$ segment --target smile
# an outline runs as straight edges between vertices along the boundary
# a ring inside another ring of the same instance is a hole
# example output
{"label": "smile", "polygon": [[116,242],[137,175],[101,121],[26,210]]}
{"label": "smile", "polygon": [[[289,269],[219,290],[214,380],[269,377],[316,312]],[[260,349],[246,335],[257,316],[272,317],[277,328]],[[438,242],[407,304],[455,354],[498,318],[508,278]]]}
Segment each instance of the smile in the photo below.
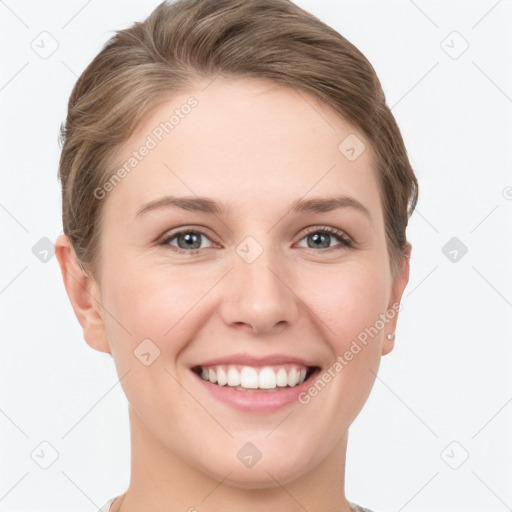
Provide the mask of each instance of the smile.
{"label": "smile", "polygon": [[299,394],[307,389],[311,383],[321,372],[321,367],[314,361],[288,354],[251,354],[246,353],[226,355],[199,362],[190,367],[194,380],[198,384],[197,391],[219,403],[246,413],[272,413],[297,403]]}
{"label": "smile", "polygon": [[283,364],[279,365],[258,367],[237,365],[229,364],[231,365],[221,365],[199,366],[192,369],[204,380],[219,386],[227,386],[242,391],[256,390],[263,391],[279,391],[279,388],[295,387],[301,384],[314,372],[316,367],[308,367],[304,365],[294,364]]}

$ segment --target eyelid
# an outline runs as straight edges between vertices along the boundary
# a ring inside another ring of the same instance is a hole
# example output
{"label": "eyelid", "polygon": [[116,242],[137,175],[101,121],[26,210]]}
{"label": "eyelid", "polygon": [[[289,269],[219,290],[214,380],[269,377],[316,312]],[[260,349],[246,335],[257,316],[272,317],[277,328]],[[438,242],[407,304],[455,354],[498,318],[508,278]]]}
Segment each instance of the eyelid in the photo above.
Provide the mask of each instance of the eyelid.
{"label": "eyelid", "polygon": [[308,226],[308,227],[304,228],[305,232],[302,236],[303,237],[312,232],[327,232],[331,234],[336,234],[336,235],[345,237],[348,240],[352,240],[350,236],[343,230],[332,226],[324,225],[325,226],[319,225]]}
{"label": "eyelid", "polygon": [[[313,225],[305,228],[297,242],[299,242],[311,233],[324,232],[334,236],[340,240],[338,245],[331,247],[318,249],[319,252],[326,252],[330,250],[335,250],[340,248],[354,248],[356,245],[355,241],[343,230],[331,226]],[[172,230],[163,235],[157,245],[168,245],[173,248],[176,252],[181,253],[197,254],[200,250],[207,249],[211,247],[206,247],[198,249],[194,249],[188,250],[173,246],[170,246],[170,241],[179,235],[192,232],[207,238],[214,244],[220,245],[211,236],[205,232],[206,228],[202,227],[195,228],[193,225],[182,228],[176,228],[176,232]],[[316,252],[314,248],[305,248],[307,249],[311,249]]]}
{"label": "eyelid", "polygon": [[[345,231],[335,227],[329,226],[314,225],[314,226],[307,227],[299,240],[300,241],[311,233],[324,232],[329,234],[340,240],[340,245],[346,248],[356,248],[356,243],[352,237],[348,235]],[[325,249],[321,249],[320,252],[325,252],[329,250],[334,250],[340,246],[334,246]]]}
{"label": "eyelid", "polygon": [[[211,235],[207,233],[208,229],[202,226],[197,228],[192,225],[190,226],[186,226],[183,228],[176,228],[176,230],[171,230],[165,233],[162,237],[157,240],[157,245],[170,245],[170,240],[174,239],[178,236],[182,234],[191,233],[195,233],[209,239],[212,243],[212,245],[219,245]],[[187,253],[196,253],[201,250],[210,248],[204,248],[187,250],[174,246],[170,246],[178,252]]]}

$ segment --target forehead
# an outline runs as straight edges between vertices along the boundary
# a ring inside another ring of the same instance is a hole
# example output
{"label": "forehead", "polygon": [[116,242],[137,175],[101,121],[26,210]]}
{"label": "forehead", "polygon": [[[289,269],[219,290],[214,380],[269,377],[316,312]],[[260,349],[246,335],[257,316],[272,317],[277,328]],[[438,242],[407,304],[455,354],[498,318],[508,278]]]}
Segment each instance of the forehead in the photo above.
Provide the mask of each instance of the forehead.
{"label": "forehead", "polygon": [[125,211],[136,212],[141,205],[165,194],[211,196],[226,204],[242,203],[262,207],[262,200],[274,204],[277,195],[284,205],[308,194],[316,196],[336,192],[353,196],[371,208],[380,205],[373,150],[364,136],[338,113],[316,97],[303,91],[266,80],[252,78],[230,79],[218,77],[162,101],[147,114],[117,154],[115,170],[125,168],[124,176],[109,195],[108,208],[122,204]]}

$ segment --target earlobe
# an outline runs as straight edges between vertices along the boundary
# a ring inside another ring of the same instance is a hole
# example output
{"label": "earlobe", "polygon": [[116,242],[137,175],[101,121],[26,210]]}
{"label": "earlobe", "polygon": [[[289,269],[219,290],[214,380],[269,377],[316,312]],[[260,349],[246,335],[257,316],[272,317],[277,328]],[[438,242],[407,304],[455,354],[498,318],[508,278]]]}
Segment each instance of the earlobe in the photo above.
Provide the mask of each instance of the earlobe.
{"label": "earlobe", "polygon": [[65,288],[75,314],[83,330],[84,338],[91,347],[99,351],[111,353],[107,338],[104,321],[104,312],[98,286],[95,280],[84,272],[77,259],[69,238],[64,234],[60,234],[55,243],[55,254],[59,264]]}
{"label": "earlobe", "polygon": [[386,355],[392,351],[394,347],[394,334],[390,339],[388,335],[385,338],[382,347],[382,355]]}
{"label": "earlobe", "polygon": [[388,311],[386,314],[390,316],[393,315],[390,319],[385,328],[383,344],[382,345],[382,355],[385,355],[389,353],[393,350],[395,343],[395,334],[399,311],[399,306],[404,290],[408,283],[409,279],[410,258],[412,247],[410,243],[407,243],[406,256],[401,262],[400,270],[397,273],[393,280],[392,290],[390,303],[388,305]]}

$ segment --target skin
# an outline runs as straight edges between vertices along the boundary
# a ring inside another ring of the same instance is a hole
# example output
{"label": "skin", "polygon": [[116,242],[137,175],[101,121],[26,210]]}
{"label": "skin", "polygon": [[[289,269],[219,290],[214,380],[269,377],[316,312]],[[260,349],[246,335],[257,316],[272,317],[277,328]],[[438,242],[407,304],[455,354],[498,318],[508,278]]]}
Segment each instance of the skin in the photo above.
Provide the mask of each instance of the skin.
{"label": "skin", "polygon": [[[112,354],[129,406],[132,457],[130,486],[112,505],[113,512],[198,510],[202,512],[278,510],[282,512],[309,510],[350,512],[344,490],[347,431],[369,396],[382,356],[392,351],[394,342],[385,335],[395,332],[397,314],[308,405],[295,403],[273,413],[240,412],[208,395],[189,368],[197,362],[234,353],[287,354],[304,358],[326,369],[349,348],[354,339],[400,300],[409,276],[409,258],[395,277],[391,272],[373,150],[363,136],[337,113],[311,95],[261,79],[245,78],[236,80],[219,77],[206,87],[207,81],[157,106],[140,124],[119,153],[120,166],[156,126],[194,95],[199,104],[103,199],[102,242],[96,280],[81,271],[66,235],[57,237],[56,251],[67,292],[88,344],[96,350]],[[142,204],[169,194],[177,196],[206,196],[226,204],[229,211],[219,216],[167,207],[135,217]],[[326,212],[289,214],[289,205],[298,198],[350,196],[366,206],[369,216],[349,206]],[[177,228],[203,232],[199,254],[178,254],[178,239],[158,245]],[[358,243],[354,249],[343,246],[332,234],[319,249],[304,230],[308,227],[336,227]],[[348,134],[357,134],[367,148],[355,161],[349,161],[337,148]],[[160,355],[147,367],[132,353],[146,337],[159,347]],[[235,250],[248,235],[254,238],[264,251],[253,263],[246,262]],[[241,463],[236,454],[247,441],[256,445],[263,456],[251,469]]]}

